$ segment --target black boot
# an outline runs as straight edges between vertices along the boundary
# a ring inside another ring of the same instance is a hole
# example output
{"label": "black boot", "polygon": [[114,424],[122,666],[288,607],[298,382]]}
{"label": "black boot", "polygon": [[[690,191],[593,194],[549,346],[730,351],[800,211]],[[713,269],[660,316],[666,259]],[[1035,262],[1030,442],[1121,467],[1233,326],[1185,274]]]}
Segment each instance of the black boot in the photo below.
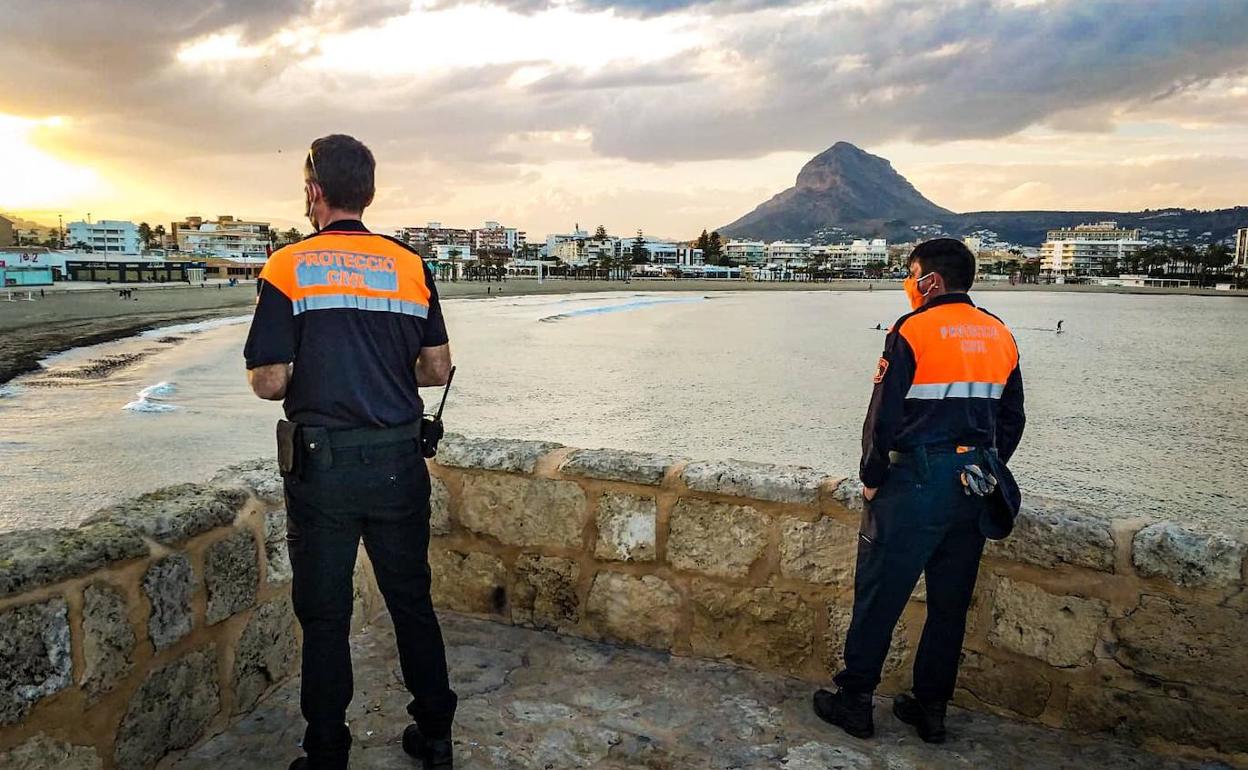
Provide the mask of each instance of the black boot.
{"label": "black boot", "polygon": [[842,689],[834,693],[821,689],[813,695],[813,705],[815,713],[823,720],[839,727],[852,736],[863,739],[872,737],[874,733],[872,693],[854,693]]}
{"label": "black boot", "polygon": [[944,743],[947,737],[945,725],[947,702],[922,702],[909,694],[901,694],[894,699],[893,712],[898,719],[915,727],[920,738],[926,743]]}
{"label": "black boot", "polygon": [[307,756],[296,758],[290,765],[288,770],[347,770],[352,740],[349,729],[345,723],[322,723],[317,725],[307,725],[302,746]]}
{"label": "black boot", "polygon": [[404,751],[411,756],[422,761],[424,770],[448,770],[453,768],[453,746],[450,738],[431,739],[426,737],[416,724],[411,724],[404,731],[402,741]]}

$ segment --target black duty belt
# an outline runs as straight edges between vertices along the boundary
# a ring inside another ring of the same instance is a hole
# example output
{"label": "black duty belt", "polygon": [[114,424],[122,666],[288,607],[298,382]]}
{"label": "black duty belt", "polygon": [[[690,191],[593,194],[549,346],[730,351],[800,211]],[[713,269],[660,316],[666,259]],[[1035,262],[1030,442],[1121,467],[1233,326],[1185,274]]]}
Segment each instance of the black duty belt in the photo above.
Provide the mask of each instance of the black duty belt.
{"label": "black duty belt", "polygon": [[310,449],[317,449],[313,445],[319,440],[328,440],[330,447],[334,449],[342,449],[386,445],[415,440],[419,440],[422,424],[418,421],[407,425],[384,428],[367,428],[332,430],[319,430],[305,426],[302,430],[304,441]]}
{"label": "black duty belt", "polygon": [[889,452],[889,459],[891,464],[903,464],[908,461],[913,461],[922,456],[942,454],[973,454],[979,451],[978,447],[968,445],[946,444],[936,444],[932,445],[925,445],[912,450],[901,451],[893,450]]}

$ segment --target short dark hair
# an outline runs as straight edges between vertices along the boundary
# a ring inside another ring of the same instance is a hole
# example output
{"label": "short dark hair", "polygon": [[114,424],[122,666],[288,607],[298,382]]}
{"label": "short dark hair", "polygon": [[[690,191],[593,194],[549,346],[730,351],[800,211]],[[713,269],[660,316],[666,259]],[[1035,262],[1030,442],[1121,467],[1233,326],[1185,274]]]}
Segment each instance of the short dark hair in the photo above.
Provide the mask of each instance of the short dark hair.
{"label": "short dark hair", "polygon": [[923,242],[914,248],[907,262],[907,266],[918,260],[923,274],[934,272],[940,274],[948,291],[965,291],[971,288],[976,274],[976,257],[962,241],[951,238],[938,238]]}
{"label": "short dark hair", "polygon": [[375,192],[375,159],[368,147],[353,137],[341,134],[335,134],[316,139],[312,144],[305,162],[305,174],[320,185],[326,201],[330,206],[350,211],[361,211],[372,203]]}

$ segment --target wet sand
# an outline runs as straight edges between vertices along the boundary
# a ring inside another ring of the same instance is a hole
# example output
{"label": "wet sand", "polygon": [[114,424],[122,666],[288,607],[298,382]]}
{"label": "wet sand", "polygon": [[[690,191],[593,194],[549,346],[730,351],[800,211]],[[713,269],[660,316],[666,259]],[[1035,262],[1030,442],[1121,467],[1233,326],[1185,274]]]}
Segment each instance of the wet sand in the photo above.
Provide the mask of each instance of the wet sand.
{"label": "wet sand", "polygon": [[[32,301],[0,302],[0,384],[37,367],[40,359],[63,350],[123,338],[157,326],[245,314],[255,301],[254,282],[234,287],[134,286],[136,299],[118,299],[117,287],[88,290],[58,286],[44,289],[45,297]],[[443,298],[471,298],[588,292],[823,291],[900,291],[899,281],[784,282],[727,280],[665,280],[601,281],[512,279],[502,283],[444,282],[437,285]],[[1023,286],[986,283],[975,286],[976,291],[1043,291],[1157,294],[1199,294],[1213,296],[1245,296],[1244,292],[1233,293],[1193,289],[1129,289],[1120,287],[1027,285]]]}

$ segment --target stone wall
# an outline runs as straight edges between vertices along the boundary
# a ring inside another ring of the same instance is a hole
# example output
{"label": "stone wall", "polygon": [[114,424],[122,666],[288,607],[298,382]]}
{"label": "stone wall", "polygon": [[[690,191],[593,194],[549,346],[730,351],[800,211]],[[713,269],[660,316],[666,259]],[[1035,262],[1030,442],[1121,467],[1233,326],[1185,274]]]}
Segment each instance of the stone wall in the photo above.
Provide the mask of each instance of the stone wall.
{"label": "stone wall", "polygon": [[[732,462],[692,462],[660,455],[568,448],[549,443],[448,437],[434,465],[431,561],[438,606],[509,623],[737,663],[825,684],[836,670],[850,614],[861,494],[856,482],[807,469]],[[0,768],[147,769],[222,729],[297,669],[297,627],[291,611],[280,481],[271,462],[228,468],[208,484],[174,486],[100,512],[78,529],[0,533]],[[1074,506],[1030,499],[1013,538],[989,547],[971,613],[958,699],[966,707],[1073,730],[1112,732],[1158,750],[1248,765],[1248,594],[1245,578],[1246,533],[1204,532],[1175,523],[1113,518]],[[921,583],[896,632],[882,691],[904,690],[924,617],[924,591]],[[361,625],[382,607],[363,553],[357,566],[355,622]]]}
{"label": "stone wall", "polygon": [[297,666],[297,626],[289,603],[289,565],[279,483],[273,466],[257,463],[229,469],[209,484],[170,487],[101,511],[78,529],[39,529],[0,534],[0,766],[10,770],[144,769],[224,728],[234,716],[249,711],[268,690],[294,673]]}
{"label": "stone wall", "polygon": [[[438,606],[507,622],[700,657],[719,658],[824,684],[836,672],[849,619],[861,500],[859,483],[807,469],[734,462],[691,462],[665,456],[606,450],[578,450],[547,443],[449,437],[434,469],[435,535],[430,551]],[[1177,523],[1112,517],[1071,505],[1029,498],[1014,536],[987,549],[971,614],[957,702],[971,708],[1076,731],[1111,732],[1154,749],[1248,765],[1248,592],[1245,579],[1248,534],[1199,531]],[[910,663],[922,630],[925,593],[921,582],[895,634],[882,691],[895,692],[908,687]]]}

